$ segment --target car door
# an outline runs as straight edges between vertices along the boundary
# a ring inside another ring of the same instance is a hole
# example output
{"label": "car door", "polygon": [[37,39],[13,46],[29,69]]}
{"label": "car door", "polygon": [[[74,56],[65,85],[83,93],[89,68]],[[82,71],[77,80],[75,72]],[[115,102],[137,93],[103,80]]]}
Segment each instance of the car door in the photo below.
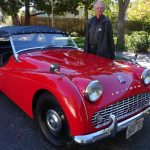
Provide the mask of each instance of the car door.
{"label": "car door", "polygon": [[[22,63],[17,62],[13,56],[12,56],[8,62],[8,63],[3,66],[0,67],[0,83],[1,91],[6,95],[14,102],[25,111],[29,113],[31,113],[32,102],[32,98],[34,91],[36,85],[30,83],[33,82],[27,76],[26,72],[24,71],[23,70],[20,65]],[[32,89],[32,85],[34,86]],[[31,84],[31,86],[29,85]]]}

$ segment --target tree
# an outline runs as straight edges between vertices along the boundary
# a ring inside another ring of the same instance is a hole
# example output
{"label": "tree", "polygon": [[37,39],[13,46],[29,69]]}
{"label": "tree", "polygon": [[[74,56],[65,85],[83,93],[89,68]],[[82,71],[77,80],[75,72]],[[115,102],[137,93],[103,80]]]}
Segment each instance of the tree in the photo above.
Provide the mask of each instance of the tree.
{"label": "tree", "polygon": [[125,28],[125,14],[129,4],[130,0],[118,0],[118,4],[119,10],[118,14],[117,29],[117,48],[118,50],[123,49],[124,51],[125,45],[124,30]]}
{"label": "tree", "polygon": [[25,7],[25,19],[24,24],[26,25],[30,25],[30,18],[33,16],[39,15],[41,13],[36,13],[31,15],[30,10],[31,7],[34,7],[33,2],[34,4],[34,0],[21,0],[22,3]]}
{"label": "tree", "polygon": [[20,25],[20,23],[19,19],[18,14],[17,14],[19,10],[22,6],[21,2],[18,0],[7,0],[3,1],[5,0],[0,0],[0,5],[1,13],[2,11],[3,15],[6,15],[11,16],[13,25]]}
{"label": "tree", "polygon": [[30,25],[30,0],[25,0],[25,25]]}
{"label": "tree", "polygon": [[145,21],[147,22],[150,21],[150,0],[137,0],[133,2],[132,2],[131,6],[128,11],[128,19],[130,20]]}
{"label": "tree", "polygon": [[85,22],[87,22],[88,18],[88,9],[89,1],[87,0],[83,0],[82,2],[84,6],[84,14]]}
{"label": "tree", "polygon": [[[64,15],[69,12],[69,13],[76,14],[74,15],[78,14],[78,12],[76,8],[77,8],[77,4],[76,1],[72,0],[34,0],[34,5],[37,10],[47,13],[47,14],[49,17],[50,18],[51,13],[52,15],[52,11],[55,16],[60,15]],[[53,12],[52,10],[53,8]]]}
{"label": "tree", "polygon": [[57,15],[64,15],[68,12],[73,13],[71,14],[76,14],[79,12],[75,9],[77,8],[77,4],[76,1],[72,0],[38,0],[34,0],[34,5],[37,10],[39,10],[43,11],[49,15],[51,14],[52,10],[52,1],[53,1],[54,5],[54,14]]}
{"label": "tree", "polygon": [[34,2],[36,0],[20,0],[23,5],[24,7],[25,5],[25,17],[24,24],[26,25],[30,25],[30,21],[31,17],[36,16],[42,14],[44,14],[44,12],[37,12],[33,14],[30,13],[30,9],[31,7],[35,7]]}

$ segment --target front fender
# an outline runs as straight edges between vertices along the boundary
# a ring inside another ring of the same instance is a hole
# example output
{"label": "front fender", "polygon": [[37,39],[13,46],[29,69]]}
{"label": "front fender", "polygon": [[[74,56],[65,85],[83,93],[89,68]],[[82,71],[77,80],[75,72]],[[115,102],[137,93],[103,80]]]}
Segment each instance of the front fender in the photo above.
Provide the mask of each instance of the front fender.
{"label": "front fender", "polygon": [[57,99],[63,110],[67,119],[70,129],[71,135],[75,135],[84,134],[88,132],[88,126],[87,121],[88,123],[88,118],[85,104],[83,98],[83,97],[77,88],[74,84],[69,78],[65,76],[63,77],[57,76],[53,81],[57,87],[53,89],[51,86],[49,89],[55,96]]}
{"label": "front fender", "polygon": [[[37,90],[44,89],[48,91],[54,95],[58,101],[64,112],[68,122],[70,130],[70,132],[72,136],[84,134],[88,132],[88,117],[86,109],[84,102],[83,97],[76,86],[74,84],[67,76],[63,76],[56,74],[43,74],[39,76],[37,76],[33,78],[33,74],[32,77],[35,82],[39,81],[38,82],[38,86],[36,82],[36,87],[37,88],[39,89]],[[35,79],[38,78],[40,79]]]}

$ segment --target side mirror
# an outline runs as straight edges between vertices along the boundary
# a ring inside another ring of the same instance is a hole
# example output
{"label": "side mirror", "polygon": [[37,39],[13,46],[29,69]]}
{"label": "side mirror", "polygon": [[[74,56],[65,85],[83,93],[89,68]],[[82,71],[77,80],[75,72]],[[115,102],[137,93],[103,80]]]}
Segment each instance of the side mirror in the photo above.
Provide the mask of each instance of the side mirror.
{"label": "side mirror", "polygon": [[61,65],[57,64],[53,63],[55,64],[51,64],[50,68],[50,72],[53,72],[58,73],[60,70],[60,66]]}

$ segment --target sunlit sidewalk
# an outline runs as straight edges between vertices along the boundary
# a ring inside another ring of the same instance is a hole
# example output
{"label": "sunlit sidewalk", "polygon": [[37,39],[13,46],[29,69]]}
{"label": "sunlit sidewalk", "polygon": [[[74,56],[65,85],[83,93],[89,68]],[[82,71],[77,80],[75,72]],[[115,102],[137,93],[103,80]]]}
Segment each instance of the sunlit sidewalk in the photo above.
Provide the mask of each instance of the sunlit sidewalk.
{"label": "sunlit sidewalk", "polygon": [[[136,58],[137,63],[139,63],[141,65],[150,69],[150,53],[146,53],[148,54],[138,54],[137,56],[137,60]],[[134,53],[124,52],[116,52],[116,55],[130,59],[134,59],[135,58],[135,54]]]}

